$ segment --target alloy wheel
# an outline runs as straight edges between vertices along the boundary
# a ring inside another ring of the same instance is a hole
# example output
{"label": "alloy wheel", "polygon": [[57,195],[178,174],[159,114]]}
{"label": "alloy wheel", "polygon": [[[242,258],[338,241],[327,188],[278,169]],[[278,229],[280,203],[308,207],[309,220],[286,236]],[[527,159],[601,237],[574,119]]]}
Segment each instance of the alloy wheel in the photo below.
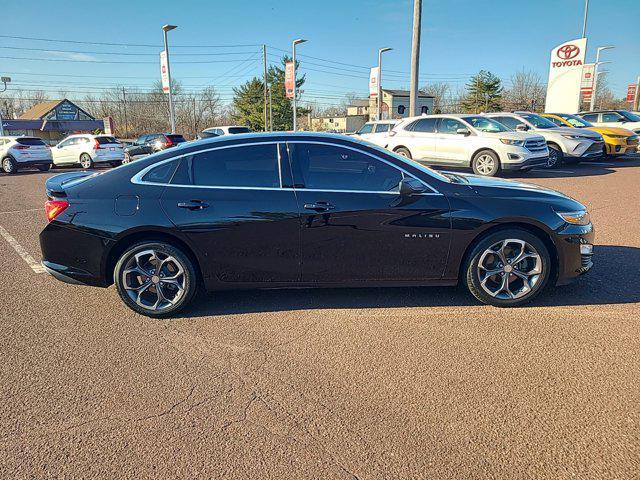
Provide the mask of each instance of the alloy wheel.
{"label": "alloy wheel", "polygon": [[83,155],[80,160],[81,166],[85,169],[87,169],[91,167],[91,160],[89,156]]}
{"label": "alloy wheel", "polygon": [[160,312],[174,306],[182,297],[185,293],[185,268],[175,257],[153,249],[149,249],[137,253],[128,260],[122,273],[122,284],[129,298],[142,308],[156,312]]}
{"label": "alloy wheel", "polygon": [[9,158],[5,158],[2,163],[2,167],[5,173],[11,173],[13,170],[13,165],[10,159]]}
{"label": "alloy wheel", "polygon": [[476,170],[482,175],[491,175],[495,168],[495,161],[492,156],[487,154],[483,154],[477,158],[476,163]]}
{"label": "alloy wheel", "polygon": [[483,252],[478,262],[477,271],[481,286],[484,291],[493,297],[504,300],[517,299],[526,295],[532,291],[538,282],[542,280],[543,266],[541,256],[531,244],[519,239],[510,238],[495,243]]}
{"label": "alloy wheel", "polygon": [[547,161],[547,167],[549,168],[553,168],[557,165],[559,156],[558,151],[553,148],[549,148],[549,155]]}

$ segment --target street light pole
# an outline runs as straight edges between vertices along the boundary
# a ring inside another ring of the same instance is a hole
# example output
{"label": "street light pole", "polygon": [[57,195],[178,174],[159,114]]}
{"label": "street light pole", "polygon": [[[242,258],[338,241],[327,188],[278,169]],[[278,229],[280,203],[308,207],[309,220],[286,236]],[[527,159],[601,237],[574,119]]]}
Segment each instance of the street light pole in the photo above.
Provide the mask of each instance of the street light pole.
{"label": "street light pole", "polygon": [[595,101],[599,70],[599,65],[606,62],[599,62],[600,52],[604,50],[615,48],[614,46],[604,46],[602,47],[597,47],[596,60],[594,67],[594,72],[593,91],[591,97],[589,111],[593,111],[595,107]]}
{"label": "street light pole", "polygon": [[414,0],[413,25],[412,41],[411,64],[410,93],[409,116],[415,116],[417,108],[418,94],[419,59],[420,51],[421,22],[422,0]]}
{"label": "street light pole", "polygon": [[164,46],[166,58],[167,68],[167,75],[169,87],[169,108],[171,129],[171,133],[176,133],[175,115],[175,111],[172,92],[172,85],[171,74],[168,45],[167,32],[178,27],[174,25],[167,24],[162,26],[164,41]]}
{"label": "street light pole", "polygon": [[586,38],[587,22],[588,14],[589,0],[585,0],[584,14],[583,23],[582,38]]}
{"label": "street light pole", "polygon": [[296,45],[306,42],[306,39],[297,39],[292,42],[292,51],[293,73],[293,97],[292,101],[293,119],[293,132],[296,132],[297,128],[297,97],[296,99],[297,93],[296,70]]}
{"label": "street light pole", "polygon": [[389,47],[385,47],[378,50],[378,79],[377,112],[377,120],[382,120],[382,114],[381,110],[382,106],[382,53],[393,49]]}

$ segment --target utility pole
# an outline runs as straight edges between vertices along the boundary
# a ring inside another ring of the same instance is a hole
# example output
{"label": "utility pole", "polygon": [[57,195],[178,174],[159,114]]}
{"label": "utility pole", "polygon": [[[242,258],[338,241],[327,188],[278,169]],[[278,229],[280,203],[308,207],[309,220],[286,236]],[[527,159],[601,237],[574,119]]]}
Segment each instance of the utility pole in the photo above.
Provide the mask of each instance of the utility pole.
{"label": "utility pole", "polygon": [[377,120],[382,120],[382,83],[382,53],[392,50],[392,48],[387,47],[378,49],[378,79],[377,112]]}
{"label": "utility pole", "polygon": [[594,72],[593,89],[590,102],[590,106],[589,110],[593,111],[595,107],[596,93],[598,79],[599,73],[599,65],[605,63],[610,63],[608,62],[600,62],[600,52],[604,50],[615,48],[614,46],[604,46],[599,48],[598,46],[596,56],[596,61],[594,65]]}
{"label": "utility pole", "polygon": [[582,38],[586,38],[587,22],[588,14],[589,0],[585,0],[584,15],[583,23]]}
{"label": "utility pole", "polygon": [[419,61],[420,47],[421,21],[422,0],[414,0],[413,25],[412,43],[411,64],[410,95],[409,116],[415,116],[417,108],[418,90]]}
{"label": "utility pole", "polygon": [[196,114],[196,100],[195,95],[192,100],[193,104],[193,123],[194,139],[197,139],[198,132]]}
{"label": "utility pole", "polygon": [[269,103],[269,131],[273,131],[273,122],[272,103],[272,97],[271,88],[268,89]]}
{"label": "utility pole", "polygon": [[127,111],[126,94],[126,90],[124,86],[122,87],[123,99],[123,103],[124,123],[124,134],[125,138],[128,138],[128,124]]}
{"label": "utility pole", "polygon": [[267,74],[267,54],[266,45],[263,44],[263,67],[264,97],[264,132],[268,131],[268,121],[267,104],[268,97]]}
{"label": "utility pole", "polygon": [[166,58],[167,68],[167,75],[169,86],[169,102],[171,133],[176,133],[175,111],[173,99],[172,88],[172,83],[170,66],[168,45],[167,36],[167,32],[177,28],[177,26],[167,24],[162,27],[164,40],[164,46]]}
{"label": "utility pole", "polygon": [[637,77],[637,78],[635,95],[633,105],[633,111],[637,111],[636,112],[640,110],[640,76]]}
{"label": "utility pole", "polygon": [[293,132],[296,132],[297,128],[297,104],[296,106],[297,98],[297,87],[296,64],[296,45],[306,42],[306,39],[297,39],[292,42],[292,51],[293,73],[293,96],[292,100],[293,118]]}

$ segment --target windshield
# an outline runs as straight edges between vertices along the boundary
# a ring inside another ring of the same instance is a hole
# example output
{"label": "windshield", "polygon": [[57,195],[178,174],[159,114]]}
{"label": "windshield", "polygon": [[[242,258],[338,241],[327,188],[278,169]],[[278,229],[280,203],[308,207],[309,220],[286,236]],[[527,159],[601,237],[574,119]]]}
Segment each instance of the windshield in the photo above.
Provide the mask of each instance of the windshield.
{"label": "windshield", "polygon": [[575,115],[563,114],[558,116],[564,119],[572,125],[573,127],[578,128],[582,128],[593,127],[593,125],[587,121],[582,118]]}
{"label": "windshield", "polygon": [[537,128],[542,129],[557,128],[557,125],[541,116],[536,114],[522,114],[521,116],[527,120]]}
{"label": "windshield", "polygon": [[628,121],[639,122],[640,122],[640,116],[639,116],[627,111],[618,111],[618,113],[625,117]]}
{"label": "windshield", "polygon": [[469,116],[467,117],[462,117],[462,119],[471,125],[476,129],[483,132],[494,133],[505,132],[510,131],[505,126],[498,122],[489,118],[480,116]]}

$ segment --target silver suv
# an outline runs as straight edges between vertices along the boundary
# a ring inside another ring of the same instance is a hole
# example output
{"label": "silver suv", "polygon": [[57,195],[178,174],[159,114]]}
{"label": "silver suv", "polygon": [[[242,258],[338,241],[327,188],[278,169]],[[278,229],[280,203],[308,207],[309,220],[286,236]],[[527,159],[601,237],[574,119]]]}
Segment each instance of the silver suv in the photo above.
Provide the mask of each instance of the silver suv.
{"label": "silver suv", "polygon": [[2,169],[5,173],[12,174],[21,169],[37,167],[40,171],[48,171],[52,164],[52,156],[50,147],[43,142],[40,138],[23,136],[19,137],[11,136],[2,136],[0,139],[0,160]]}
{"label": "silver suv", "polygon": [[547,164],[549,152],[544,138],[538,135],[511,131],[503,125],[484,116],[471,114],[461,115],[433,115],[409,118],[397,125],[389,134],[383,146],[399,154],[426,164],[438,166],[471,167],[477,175],[494,176],[502,170],[528,170],[536,166],[543,166]]}
{"label": "silver suv", "polygon": [[505,112],[501,113],[488,113],[484,115],[497,121],[515,131],[521,131],[532,132],[543,136],[549,148],[549,167],[554,167],[563,163],[577,163],[584,160],[600,158],[603,154],[604,140],[601,134],[583,129],[564,127],[559,127],[549,120],[535,113],[527,112],[516,112],[510,113]]}

